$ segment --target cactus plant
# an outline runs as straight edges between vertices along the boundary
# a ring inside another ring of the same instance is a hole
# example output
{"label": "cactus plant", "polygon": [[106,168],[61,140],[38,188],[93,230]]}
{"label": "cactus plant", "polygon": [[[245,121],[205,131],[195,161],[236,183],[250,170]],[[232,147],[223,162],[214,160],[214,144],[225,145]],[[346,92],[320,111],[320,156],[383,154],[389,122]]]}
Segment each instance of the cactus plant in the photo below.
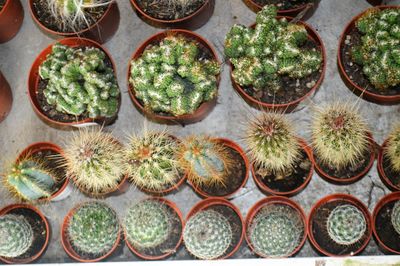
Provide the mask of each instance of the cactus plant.
{"label": "cactus plant", "polygon": [[24,216],[17,215],[11,214],[7,214],[0,217],[0,256],[8,258],[14,258],[22,255],[28,251],[31,247],[33,242],[34,236],[33,230],[31,226]]}
{"label": "cactus plant", "polygon": [[135,96],[141,101],[146,109],[153,112],[161,112],[169,115],[176,116],[193,113],[202,103],[210,100],[216,97],[218,85],[217,76],[220,72],[220,67],[218,61],[206,59],[199,47],[197,42],[180,35],[172,35],[164,38],[159,44],[148,47],[140,57],[131,61],[130,76],[130,83],[133,87]]}
{"label": "cactus plant", "polygon": [[352,205],[348,204],[343,204],[345,205],[340,205],[334,208],[329,215],[327,221],[327,231],[330,238],[332,240],[337,244],[346,246],[351,245],[359,241],[363,236],[365,232],[367,227],[366,220],[362,212],[356,207]]}
{"label": "cactus plant", "polygon": [[391,223],[396,232],[400,235],[400,200],[396,201],[391,212]]}
{"label": "cactus plant", "polygon": [[188,220],[183,233],[183,237],[186,247],[190,253],[199,258],[208,260],[217,259],[224,255],[230,246],[233,239],[233,235],[231,226],[227,218],[218,212],[210,209],[200,211],[191,217]]}
{"label": "cactus plant", "polygon": [[98,48],[90,47],[79,48],[69,47],[58,43],[52,46],[52,51],[47,57],[45,61],[39,66],[39,74],[41,78],[47,82],[46,88],[42,91],[47,102],[50,106],[54,106],[58,112],[76,116],[84,115],[91,118],[104,117],[112,117],[117,113],[119,106],[119,90],[115,76],[112,67],[107,66],[105,62],[106,54]]}
{"label": "cactus plant", "polygon": [[400,172],[400,124],[398,124],[392,131],[389,136],[387,141],[386,146],[383,151],[385,156],[389,159],[390,164],[392,168],[395,172]]}

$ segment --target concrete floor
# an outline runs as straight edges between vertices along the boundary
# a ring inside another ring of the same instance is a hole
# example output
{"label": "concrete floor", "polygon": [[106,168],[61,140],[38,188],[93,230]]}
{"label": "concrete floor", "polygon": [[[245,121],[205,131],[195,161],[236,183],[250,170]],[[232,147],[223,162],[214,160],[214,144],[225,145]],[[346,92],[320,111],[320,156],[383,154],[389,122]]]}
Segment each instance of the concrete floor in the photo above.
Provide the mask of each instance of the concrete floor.
{"label": "concrete floor", "polygon": [[[32,142],[41,141],[51,141],[61,145],[72,132],[56,130],[41,122],[32,110],[27,94],[27,77],[31,64],[39,52],[53,41],[41,33],[31,19],[27,6],[27,0],[20,0],[24,3],[25,18],[21,31],[13,40],[0,46],[0,68],[10,83],[14,96],[14,106],[9,116],[0,126],[0,166],[10,163],[21,150]],[[336,64],[336,54],[339,35],[347,22],[355,15],[370,6],[365,0],[322,0],[318,9],[314,15],[308,22],[320,33],[327,50],[328,62],[326,76],[321,88],[315,96],[304,103],[301,110],[289,115],[295,122],[298,133],[307,139],[311,138],[308,129],[314,104],[320,105],[335,100],[347,101],[359,104],[362,114],[367,118],[375,139],[378,143],[382,143],[393,124],[398,119],[400,106],[384,107],[360,100],[347,89],[339,76]],[[140,131],[146,122],[152,128],[164,128],[147,121],[133,106],[127,92],[126,74],[128,63],[128,59],[139,44],[152,34],[161,30],[152,27],[140,20],[132,9],[128,0],[118,0],[121,16],[120,26],[115,36],[106,45],[116,63],[119,84],[122,92],[122,105],[117,122],[106,129],[111,131],[122,140],[126,139],[126,134],[134,130]],[[219,92],[219,103],[211,114],[202,122],[185,127],[169,126],[170,132],[179,136],[185,136],[194,133],[206,133],[214,136],[231,138],[243,144],[240,137],[243,131],[243,123],[248,115],[255,112],[236,94],[231,85],[228,66],[224,66]],[[331,193],[339,192],[352,194],[362,200],[372,211],[377,201],[388,192],[378,177],[375,164],[369,174],[356,184],[345,186],[330,185],[315,174],[307,188],[293,199],[300,203],[307,213],[312,205],[320,198]],[[217,0],[214,14],[207,24],[197,31],[215,45],[222,59],[223,41],[226,33],[233,23],[252,24],[255,19],[255,14],[249,10],[241,0]],[[39,207],[51,221],[52,236],[49,248],[39,262],[71,262],[60,245],[59,230],[63,218],[71,207],[87,198],[75,190],[68,200]],[[253,204],[265,196],[255,186],[250,178],[247,184],[231,201],[241,209],[243,216]],[[126,208],[132,203],[147,196],[133,188],[122,196],[105,199],[123,218]],[[178,193],[166,197],[177,203],[184,214],[201,199],[186,185]],[[109,261],[125,261],[138,260],[125,246]],[[382,255],[372,239],[362,255]],[[297,257],[318,256],[307,242]],[[244,243],[241,248],[233,258],[254,258]],[[13,202],[6,191],[0,189],[0,203],[4,206]],[[182,246],[178,253],[170,259],[186,259],[190,257]],[[392,4],[400,4],[400,0],[395,0]]]}

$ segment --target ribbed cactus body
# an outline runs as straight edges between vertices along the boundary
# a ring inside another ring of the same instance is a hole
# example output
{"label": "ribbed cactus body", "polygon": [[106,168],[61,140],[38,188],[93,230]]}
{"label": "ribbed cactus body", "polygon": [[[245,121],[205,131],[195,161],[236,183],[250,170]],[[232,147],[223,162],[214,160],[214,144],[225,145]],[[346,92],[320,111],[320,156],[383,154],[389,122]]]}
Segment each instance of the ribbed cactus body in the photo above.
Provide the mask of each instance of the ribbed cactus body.
{"label": "ribbed cactus body", "polygon": [[394,129],[391,132],[388,138],[384,151],[385,157],[386,155],[389,160],[390,164],[392,167],[396,172],[400,172],[400,125],[396,125]]}
{"label": "ribbed cactus body", "polygon": [[400,201],[396,201],[393,207],[391,214],[391,222],[393,227],[398,234],[400,234]]}

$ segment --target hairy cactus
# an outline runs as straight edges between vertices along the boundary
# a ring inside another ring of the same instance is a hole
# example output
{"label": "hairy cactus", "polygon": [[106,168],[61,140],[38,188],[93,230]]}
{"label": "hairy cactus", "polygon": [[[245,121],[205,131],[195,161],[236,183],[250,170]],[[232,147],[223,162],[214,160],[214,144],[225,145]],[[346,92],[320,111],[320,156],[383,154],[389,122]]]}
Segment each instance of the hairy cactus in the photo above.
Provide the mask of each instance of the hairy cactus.
{"label": "hairy cactus", "polygon": [[105,117],[112,117],[117,113],[119,105],[118,100],[119,94],[119,90],[115,76],[112,68],[107,66],[104,61],[107,55],[98,48],[91,47],[77,48],[69,47],[58,43],[52,46],[52,53],[48,55],[46,60],[39,66],[39,74],[42,79],[48,81],[47,85],[43,92],[48,104],[55,107],[57,111],[67,114],[76,116],[83,115],[93,118],[104,116]]}
{"label": "hairy cactus", "polygon": [[118,239],[119,233],[119,222],[116,213],[109,207],[103,203],[95,202],[90,202],[82,205],[76,209],[69,222],[67,229],[67,235],[73,246],[80,251],[87,254],[99,256],[104,254],[111,250]]}
{"label": "hairy cactus", "polygon": [[355,243],[360,240],[363,236],[366,230],[366,222],[365,218],[363,214],[358,208],[354,206],[349,204],[340,205],[333,209],[329,215],[327,221],[327,231],[330,238],[336,243],[340,245],[351,245]]}
{"label": "hairy cactus", "polygon": [[262,208],[253,220],[248,230],[249,238],[256,252],[266,257],[285,257],[290,255],[299,245],[304,234],[304,224],[299,214],[295,210],[288,206],[279,204],[271,204]]}
{"label": "hairy cactus", "polygon": [[357,29],[362,35],[361,40],[361,44],[353,47],[351,51],[352,60],[357,64],[363,67],[362,70],[364,74],[375,88],[383,91],[391,87],[394,87],[400,84],[400,10],[396,8],[381,10],[377,8],[372,8],[357,20],[355,24]]}
{"label": "hairy cactus", "polygon": [[231,244],[233,237],[232,229],[228,219],[218,212],[213,210],[203,210],[194,215],[188,220],[183,233],[183,237],[186,247],[190,253],[199,258],[208,260],[217,259],[225,254]]}
{"label": "hairy cactus", "polygon": [[217,96],[217,76],[220,72],[220,67],[217,61],[205,59],[196,41],[191,40],[183,36],[177,36],[168,36],[162,40],[159,44],[147,48],[143,53],[141,57],[131,62],[130,82],[133,87],[135,95],[143,104],[146,109],[155,112],[160,112],[175,116],[193,113],[202,103],[210,100]]}
{"label": "hairy cactus", "polygon": [[400,124],[393,129],[388,138],[388,140],[386,146],[384,150],[384,154],[389,158],[390,163],[392,167],[396,172],[400,172]]}
{"label": "hairy cactus", "polygon": [[31,247],[33,242],[34,234],[31,226],[26,219],[22,216],[11,214],[0,216],[0,256],[8,258],[14,258],[19,256],[27,252]]}
{"label": "hairy cactus", "polygon": [[235,82],[242,86],[252,86],[257,90],[268,89],[274,91],[281,89],[280,76],[286,75],[296,79],[308,76],[320,69],[322,61],[322,56],[321,52],[314,49],[301,48],[308,38],[306,29],[303,25],[290,23],[285,19],[276,20],[277,8],[272,5],[266,5],[257,15],[255,29],[250,28],[237,24],[232,27],[225,40],[225,54],[230,60],[234,67],[233,76]]}

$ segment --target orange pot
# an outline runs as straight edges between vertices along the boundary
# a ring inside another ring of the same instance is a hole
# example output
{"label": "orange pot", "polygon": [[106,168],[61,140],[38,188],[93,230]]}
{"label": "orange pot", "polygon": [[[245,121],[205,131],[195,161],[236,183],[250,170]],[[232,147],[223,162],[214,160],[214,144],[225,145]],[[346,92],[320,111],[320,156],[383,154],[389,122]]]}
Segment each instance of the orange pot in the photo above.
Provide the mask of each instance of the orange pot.
{"label": "orange pot", "polygon": [[400,187],[396,186],[390,179],[386,174],[384,170],[383,163],[384,152],[387,146],[387,141],[389,140],[385,140],[379,152],[377,161],[377,165],[378,173],[383,183],[392,191],[396,191],[400,190]]}
{"label": "orange pot", "polygon": [[1,122],[6,118],[10,111],[12,107],[13,98],[12,95],[11,89],[8,82],[7,81],[3,75],[1,71],[0,72],[0,122]]}
{"label": "orange pot", "polygon": [[0,11],[0,43],[6,42],[10,40],[17,34],[21,27],[24,17],[24,12],[20,0],[6,0],[5,4]]}

